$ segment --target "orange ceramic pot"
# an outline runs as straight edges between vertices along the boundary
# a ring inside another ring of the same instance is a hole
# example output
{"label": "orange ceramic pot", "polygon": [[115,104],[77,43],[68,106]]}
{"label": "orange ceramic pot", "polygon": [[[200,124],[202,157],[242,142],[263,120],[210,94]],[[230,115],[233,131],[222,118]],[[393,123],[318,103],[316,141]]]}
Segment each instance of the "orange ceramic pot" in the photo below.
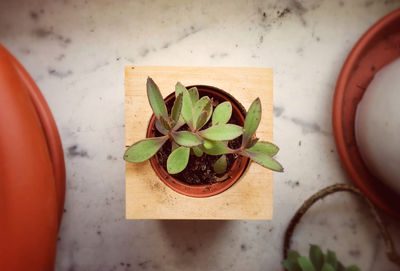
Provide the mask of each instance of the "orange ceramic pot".
{"label": "orange ceramic pot", "polygon": [[[246,157],[239,156],[235,161],[228,172],[229,178],[222,182],[204,185],[190,185],[175,178],[166,171],[159,162],[156,154],[150,160],[151,165],[158,177],[169,187],[179,193],[187,196],[200,198],[201,197],[208,197],[216,195],[228,189],[238,181],[245,171],[250,160]],[[244,108],[233,96],[222,90],[213,87],[201,85],[195,85],[198,89],[200,96],[206,96],[213,97],[223,102],[226,101],[230,101],[232,105],[232,117],[239,121],[239,125],[243,126],[245,118],[246,112]],[[156,119],[154,113],[150,120],[147,132],[147,137],[154,137],[156,133],[155,123]],[[165,99],[166,105],[176,98],[174,93],[167,97]]]}
{"label": "orange ceramic pot", "polygon": [[57,236],[60,222],[62,217],[65,191],[65,168],[61,141],[54,120],[46,103],[35,83],[21,65],[5,48],[0,45],[0,208],[0,270],[54,270]]}
{"label": "orange ceramic pot", "polygon": [[335,139],[338,151],[344,166],[353,181],[368,198],[378,207],[394,217],[400,218],[400,200],[398,195],[387,187],[370,172],[364,163],[362,159],[356,143],[355,130],[355,119],[357,107],[366,89],[376,73],[383,67],[400,56],[400,8],[384,17],[371,27],[360,39],[350,53],[343,66],[337,82],[334,98],[333,107],[333,127]]}

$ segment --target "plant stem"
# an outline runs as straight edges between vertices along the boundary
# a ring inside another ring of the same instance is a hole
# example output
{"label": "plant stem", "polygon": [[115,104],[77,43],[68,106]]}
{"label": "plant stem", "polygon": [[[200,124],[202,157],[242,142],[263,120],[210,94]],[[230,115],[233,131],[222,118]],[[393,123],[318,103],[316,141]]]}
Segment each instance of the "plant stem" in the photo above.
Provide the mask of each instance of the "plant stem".
{"label": "plant stem", "polygon": [[384,240],[386,248],[386,254],[390,261],[391,261],[400,267],[400,257],[397,253],[393,244],[393,242],[383,222],[381,217],[375,207],[372,203],[359,189],[352,185],[346,184],[336,184],[325,188],[319,191],[306,200],[298,210],[292,218],[286,230],[284,238],[283,249],[283,253],[284,259],[286,259],[288,250],[290,246],[291,237],[292,237],[295,227],[298,223],[302,217],[307,211],[316,201],[336,192],[345,191],[350,192],[361,197],[368,206],[382,236]]}

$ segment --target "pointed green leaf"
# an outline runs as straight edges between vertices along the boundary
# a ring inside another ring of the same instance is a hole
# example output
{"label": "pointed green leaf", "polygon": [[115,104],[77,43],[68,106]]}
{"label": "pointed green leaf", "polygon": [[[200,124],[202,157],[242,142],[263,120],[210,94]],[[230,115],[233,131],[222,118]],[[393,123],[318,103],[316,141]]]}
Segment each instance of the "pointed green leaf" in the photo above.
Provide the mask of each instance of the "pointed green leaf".
{"label": "pointed green leaf", "polygon": [[194,104],[199,100],[199,96],[198,89],[195,87],[193,87],[188,90],[192,103],[193,104]]}
{"label": "pointed green leaf", "polygon": [[170,130],[171,128],[168,122],[168,120],[166,120],[162,115],[159,120],[160,120],[161,125],[167,130]]}
{"label": "pointed green leaf", "polygon": [[181,114],[178,121],[173,128],[174,131],[180,130],[178,129],[181,128],[184,124],[185,126],[185,122],[182,116],[182,114]]}
{"label": "pointed green leaf", "polygon": [[126,151],[124,155],[124,159],[129,162],[142,162],[147,160],[153,156],[162,146],[167,140],[169,138],[166,136],[161,136],[163,137],[158,137],[150,138],[142,140],[139,141],[130,146]]}
{"label": "pointed green leaf", "polygon": [[[310,245],[309,253],[309,257],[317,271],[320,271],[324,263],[324,256],[319,246],[314,245]],[[267,152],[266,154],[268,154]]]}
{"label": "pointed green leaf", "polygon": [[245,120],[243,135],[243,141],[241,145],[246,146],[248,142],[252,137],[255,133],[259,125],[261,118],[261,103],[259,98],[257,98],[251,105],[247,113]]}
{"label": "pointed green leaf", "polygon": [[184,170],[188,163],[189,159],[190,149],[186,147],[181,146],[173,151],[169,156],[167,160],[167,170],[169,174],[176,174]]}
{"label": "pointed green leaf", "polygon": [[264,141],[258,141],[253,147],[246,149],[252,152],[262,153],[268,155],[272,157],[279,151],[279,147],[272,143]]}
{"label": "pointed green leaf", "polygon": [[203,152],[201,148],[197,146],[193,147],[192,149],[195,156],[200,157],[203,155]]}
{"label": "pointed green leaf", "polygon": [[335,252],[328,250],[325,256],[325,262],[329,263],[332,267],[336,270],[338,266],[337,258]]}
{"label": "pointed green leaf", "polygon": [[298,263],[299,264],[302,271],[316,271],[316,270],[311,262],[308,258],[304,257],[303,258],[302,256],[297,259]]}
{"label": "pointed green leaf", "polygon": [[287,259],[291,261],[297,262],[297,258],[301,257],[300,256],[300,255],[297,251],[293,250],[290,250],[289,248],[288,253]]}
{"label": "pointed green leaf", "polygon": [[180,147],[178,144],[173,141],[171,141],[171,152]]}
{"label": "pointed green leaf", "polygon": [[171,110],[171,118],[176,122],[178,122],[179,118],[181,114],[182,104],[182,98],[183,94],[179,94],[176,99],[175,98],[174,104]]}
{"label": "pointed green leaf", "polygon": [[167,135],[168,134],[168,130],[165,129],[158,119],[156,119],[155,124],[156,129],[161,133],[164,135]]}
{"label": "pointed green leaf", "polygon": [[175,86],[175,95],[176,97],[180,95],[181,94],[183,94],[184,90],[187,90],[185,86],[179,82],[177,82]]}
{"label": "pointed green leaf", "polygon": [[206,111],[205,109],[207,105],[207,104],[211,104],[211,101],[209,97],[207,96],[203,96],[194,104],[193,115],[193,123],[196,128],[197,126],[197,121],[201,112]]}
{"label": "pointed green leaf", "polygon": [[360,270],[357,266],[353,265],[348,267],[344,270],[347,271],[360,271]]}
{"label": "pointed green leaf", "polygon": [[190,128],[193,128],[193,119],[192,121],[193,111],[192,113],[193,107],[192,102],[189,94],[187,90],[182,84],[178,82],[176,85],[176,95],[179,95],[181,92],[183,96],[182,101],[182,105],[181,114],[183,118]]}
{"label": "pointed green leaf", "polygon": [[248,149],[254,146],[259,140],[259,138],[253,138],[251,139],[250,139],[248,143],[248,144],[244,147]]}
{"label": "pointed green leaf", "polygon": [[274,171],[281,172],[283,172],[283,168],[279,162],[278,162],[273,158],[265,154],[253,152],[246,150],[240,154],[248,157],[257,163],[265,167]]}
{"label": "pointed green leaf", "polygon": [[288,254],[286,259],[282,263],[287,270],[290,271],[301,271],[301,269],[297,261],[297,260],[300,256],[296,251],[292,250],[288,250]]}
{"label": "pointed green leaf", "polygon": [[283,262],[282,260],[282,264],[287,271],[301,271],[301,269],[297,262],[298,261],[294,262],[294,263],[288,260],[284,260]]}
{"label": "pointed green leaf", "polygon": [[213,126],[219,124],[225,124],[230,120],[232,113],[232,107],[231,103],[227,101],[220,104],[215,108],[212,118],[212,124]]}
{"label": "pointed green leaf", "polygon": [[206,123],[211,119],[213,112],[213,100],[211,97],[210,102],[211,103],[207,103],[204,109],[206,112],[207,110],[208,116],[208,117],[206,121]]}
{"label": "pointed green leaf", "polygon": [[208,112],[206,111],[202,111],[200,115],[199,115],[197,120],[196,122],[196,126],[195,126],[197,130],[201,129],[206,123],[208,118]]}
{"label": "pointed green leaf", "polygon": [[198,135],[194,133],[192,133],[188,131],[183,131],[179,132],[172,132],[171,135],[175,142],[180,145],[183,146],[189,147],[198,146],[202,144],[203,144],[203,142],[202,138]]}
{"label": "pointed green leaf", "polygon": [[231,150],[228,146],[226,142],[222,141],[214,141],[208,140],[203,138],[204,143],[203,144],[201,147],[201,148],[206,154],[211,155],[218,155],[227,154],[231,152]]}
{"label": "pointed green leaf", "polygon": [[330,264],[326,263],[324,263],[322,267],[320,268],[322,269],[317,269],[317,271],[321,270],[322,271],[335,271],[337,270],[333,268]]}
{"label": "pointed green leaf", "polygon": [[213,126],[207,129],[200,131],[199,134],[203,137],[210,140],[217,141],[231,140],[238,137],[242,134],[242,127],[232,124],[221,124],[223,125],[219,125]]}
{"label": "pointed green leaf", "polygon": [[154,113],[158,120],[162,115],[164,118],[168,118],[168,116],[167,109],[160,91],[158,87],[153,80],[149,77],[148,77],[146,85],[147,87],[147,93],[148,99]]}
{"label": "pointed green leaf", "polygon": [[214,164],[213,166],[214,170],[217,174],[221,174],[226,172],[227,166],[227,160],[225,155],[222,155]]}

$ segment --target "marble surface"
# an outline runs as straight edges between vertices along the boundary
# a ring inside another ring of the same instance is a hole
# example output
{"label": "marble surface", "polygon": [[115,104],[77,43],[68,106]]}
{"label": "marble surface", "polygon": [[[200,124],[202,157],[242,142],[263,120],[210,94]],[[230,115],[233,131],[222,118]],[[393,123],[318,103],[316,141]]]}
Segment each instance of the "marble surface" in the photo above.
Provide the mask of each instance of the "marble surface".
{"label": "marble surface", "polygon": [[[326,0],[224,1],[201,0],[197,1],[100,1],[0,0],[0,41],[21,61],[37,82],[52,109],[63,140],[67,171],[67,190],[65,211],[59,236],[56,270],[279,270],[283,233],[291,216],[304,200],[319,189],[334,183],[349,181],[340,163],[333,140],[331,122],[331,106],[335,83],[342,64],[351,48],[363,32],[382,16],[400,6],[400,1],[330,1]],[[124,163],[122,159],[124,148],[124,65],[233,66],[274,67],[275,115],[274,125],[275,141],[281,148],[279,159],[285,166],[285,174],[275,174],[274,217],[273,221],[127,221],[124,217]],[[293,246],[305,254],[310,243],[320,244],[323,248],[335,250],[345,264],[357,263],[363,270],[397,270],[384,255],[384,244],[364,205],[349,195],[338,195],[330,197],[312,208],[296,231]],[[389,217],[385,217],[396,243],[400,245],[400,224]]]}

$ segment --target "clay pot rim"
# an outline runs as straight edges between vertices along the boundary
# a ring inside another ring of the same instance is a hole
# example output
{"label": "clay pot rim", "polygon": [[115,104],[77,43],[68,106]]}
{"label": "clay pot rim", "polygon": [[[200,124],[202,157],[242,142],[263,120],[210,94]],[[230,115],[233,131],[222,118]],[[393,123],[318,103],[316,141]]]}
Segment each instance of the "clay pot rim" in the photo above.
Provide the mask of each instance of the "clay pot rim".
{"label": "clay pot rim", "polygon": [[[234,174],[226,181],[219,183],[200,185],[190,185],[176,179],[167,172],[158,162],[157,156],[155,155],[150,159],[150,163],[154,171],[161,181],[176,192],[183,195],[196,198],[204,198],[217,195],[225,191],[231,187],[237,182],[239,181],[249,166],[250,158],[240,156],[234,163],[229,171],[230,172],[234,169],[236,174]],[[223,96],[232,103],[233,115],[235,111],[241,117],[241,121],[244,121],[246,111],[243,105],[230,94],[223,90],[213,86],[199,84],[195,85],[185,86],[188,88],[197,87],[200,91],[205,90],[216,93],[215,96]],[[152,114],[147,130],[146,137],[151,137],[154,130],[155,121],[156,119],[154,114]],[[172,99],[175,95],[174,92],[167,96],[164,100]]]}
{"label": "clay pot rim", "polygon": [[[376,191],[377,180],[372,174],[366,171],[360,173],[360,168],[356,167],[352,156],[348,150],[345,139],[345,133],[342,121],[344,117],[342,110],[344,103],[344,98],[347,84],[351,77],[355,67],[365,51],[369,49],[371,45],[379,34],[400,18],[400,9],[398,9],[385,16],[368,29],[355,45],[348,56],[342,68],[337,81],[333,102],[332,122],[335,141],[341,161],[350,177],[352,180],[367,197],[378,207],[394,217],[400,218],[400,212],[392,207],[383,196]],[[371,185],[362,178],[362,175],[368,175],[368,177],[375,186]],[[384,186],[382,182],[378,185]],[[353,106],[357,106],[358,103],[353,105]],[[356,144],[354,148],[358,148]]]}

